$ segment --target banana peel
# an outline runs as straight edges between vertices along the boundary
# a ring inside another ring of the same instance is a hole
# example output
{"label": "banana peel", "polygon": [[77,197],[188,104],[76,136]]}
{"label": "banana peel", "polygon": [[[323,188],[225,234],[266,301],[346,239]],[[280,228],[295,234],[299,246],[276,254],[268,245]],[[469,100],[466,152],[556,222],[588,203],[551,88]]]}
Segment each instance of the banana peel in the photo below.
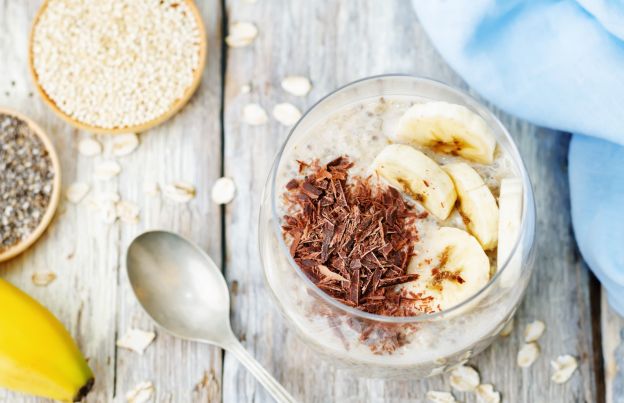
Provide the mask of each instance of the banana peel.
{"label": "banana peel", "polygon": [[92,388],[94,381],[93,374],[82,354],[68,332],[57,318],[38,302],[14,286],[0,278],[0,306],[2,310],[0,317],[0,386],[15,391],[63,401],[80,401]]}

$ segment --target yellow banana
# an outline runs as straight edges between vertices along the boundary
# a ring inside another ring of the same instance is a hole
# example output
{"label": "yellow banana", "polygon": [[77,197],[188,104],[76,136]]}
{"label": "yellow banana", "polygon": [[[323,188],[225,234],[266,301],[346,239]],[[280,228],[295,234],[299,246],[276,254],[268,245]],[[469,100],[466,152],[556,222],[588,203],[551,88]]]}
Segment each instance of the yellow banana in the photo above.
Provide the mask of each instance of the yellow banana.
{"label": "yellow banana", "polygon": [[514,253],[514,245],[520,233],[522,223],[523,189],[522,181],[518,178],[506,178],[501,181],[499,196],[500,220],[499,218],[497,258],[498,270],[501,270],[504,263],[509,259],[506,270],[501,274],[501,286],[508,288],[512,287],[516,284],[522,269],[522,243],[518,244]]}
{"label": "yellow banana", "polygon": [[88,393],[93,384],[93,374],[77,346],[61,323],[43,306],[26,294],[0,278],[0,306],[2,310],[0,317],[0,386],[12,390],[63,401],[78,401]]}
{"label": "yellow banana", "polygon": [[467,159],[484,164],[489,164],[493,162],[496,145],[496,139],[485,120],[479,115],[461,105],[442,102],[430,102],[414,105],[401,117],[396,131],[392,136],[394,141],[425,146],[437,151],[461,156]]}
{"label": "yellow banana", "polygon": [[422,253],[411,259],[407,272],[421,274],[418,279],[404,286],[411,287],[411,291],[432,298],[431,306],[437,307],[441,310],[446,310],[455,306],[477,293],[489,281],[490,273],[490,261],[476,238],[465,231],[452,227],[440,227],[430,237],[424,240],[424,249]]}
{"label": "yellow banana", "polygon": [[460,204],[459,209],[469,232],[476,237],[486,251],[496,247],[498,239],[498,230],[499,210],[495,199],[490,190],[486,185],[481,177],[472,167],[465,163],[461,162],[448,164],[443,167],[454,183]]}
{"label": "yellow banana", "polygon": [[452,180],[444,170],[433,160],[420,151],[408,145],[392,144],[385,147],[376,157],[372,165],[373,170],[393,186],[399,189],[420,203],[432,214],[441,220],[445,220],[449,215],[455,204],[457,195]]}

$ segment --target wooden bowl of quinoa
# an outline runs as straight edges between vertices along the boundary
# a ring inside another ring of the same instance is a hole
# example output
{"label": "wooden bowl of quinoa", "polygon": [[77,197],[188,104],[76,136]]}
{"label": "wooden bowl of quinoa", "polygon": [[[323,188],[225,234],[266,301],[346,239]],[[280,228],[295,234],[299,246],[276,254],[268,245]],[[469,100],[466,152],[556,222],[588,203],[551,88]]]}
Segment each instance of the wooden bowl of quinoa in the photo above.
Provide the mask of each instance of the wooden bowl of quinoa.
{"label": "wooden bowl of quinoa", "polygon": [[61,189],[61,176],[59,159],[52,143],[44,131],[29,118],[15,111],[0,107],[0,167],[3,173],[0,177],[0,188],[3,192],[0,196],[0,262],[13,258],[24,251],[40,237],[51,222],[59,202]]}
{"label": "wooden bowl of quinoa", "polygon": [[51,109],[67,122],[80,129],[95,133],[114,134],[145,131],[166,121],[184,107],[198,87],[205,66],[207,49],[205,28],[199,11],[193,0],[45,0],[33,20],[29,43],[29,68],[38,92]]}

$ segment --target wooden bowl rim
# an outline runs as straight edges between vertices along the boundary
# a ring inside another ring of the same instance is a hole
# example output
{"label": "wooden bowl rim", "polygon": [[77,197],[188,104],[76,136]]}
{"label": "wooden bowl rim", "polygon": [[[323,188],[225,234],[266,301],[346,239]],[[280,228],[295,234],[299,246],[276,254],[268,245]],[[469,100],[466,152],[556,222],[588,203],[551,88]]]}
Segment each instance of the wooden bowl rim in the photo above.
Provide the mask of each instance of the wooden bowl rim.
{"label": "wooden bowl rim", "polygon": [[152,128],[166,121],[182,109],[188,102],[199,86],[206,65],[207,43],[207,37],[205,27],[200,13],[194,1],[192,0],[184,0],[188,5],[196,20],[200,36],[199,64],[194,72],[193,80],[190,86],[186,90],[182,97],[175,101],[170,109],[161,115],[147,122],[137,125],[120,128],[114,128],[110,129],[90,125],[75,119],[68,115],[58,107],[54,101],[49,97],[39,82],[37,74],[34,67],[33,56],[33,44],[34,32],[40,17],[46,9],[49,0],[45,0],[34,17],[30,32],[29,41],[28,61],[30,73],[37,91],[47,105],[61,118],[73,126],[79,129],[98,134],[112,134],[139,133]]}
{"label": "wooden bowl rim", "polygon": [[35,242],[43,233],[49,225],[59,204],[61,191],[61,169],[60,164],[56,150],[49,137],[41,127],[30,118],[23,114],[14,110],[8,108],[0,107],[0,113],[13,116],[27,123],[32,131],[38,136],[46,149],[51,160],[54,172],[52,195],[43,217],[35,229],[24,239],[0,253],[0,262],[8,260],[18,255],[23,252]]}

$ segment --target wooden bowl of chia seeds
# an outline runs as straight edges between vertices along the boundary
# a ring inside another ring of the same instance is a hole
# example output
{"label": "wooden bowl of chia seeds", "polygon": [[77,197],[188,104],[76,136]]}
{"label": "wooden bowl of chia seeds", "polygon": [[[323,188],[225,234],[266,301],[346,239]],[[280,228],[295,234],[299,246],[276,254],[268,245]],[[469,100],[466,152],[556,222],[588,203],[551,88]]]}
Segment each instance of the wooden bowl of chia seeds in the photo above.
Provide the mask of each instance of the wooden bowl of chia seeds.
{"label": "wooden bowl of chia seeds", "polygon": [[75,127],[94,133],[115,134],[145,131],[166,121],[185,106],[199,86],[206,62],[207,42],[205,28],[199,11],[193,0],[164,0],[157,2],[142,0],[117,0],[113,2],[72,2],[70,8],[65,0],[45,0],[34,18],[29,41],[29,68],[38,92],[46,104],[61,118]]}
{"label": "wooden bowl of chia seeds", "polygon": [[57,154],[49,138],[41,128],[29,118],[15,111],[0,107],[0,180],[0,262],[8,260],[23,252],[41,236],[51,221],[59,202],[61,189],[61,180],[60,165]]}

